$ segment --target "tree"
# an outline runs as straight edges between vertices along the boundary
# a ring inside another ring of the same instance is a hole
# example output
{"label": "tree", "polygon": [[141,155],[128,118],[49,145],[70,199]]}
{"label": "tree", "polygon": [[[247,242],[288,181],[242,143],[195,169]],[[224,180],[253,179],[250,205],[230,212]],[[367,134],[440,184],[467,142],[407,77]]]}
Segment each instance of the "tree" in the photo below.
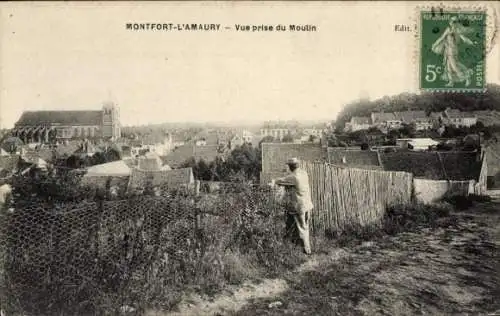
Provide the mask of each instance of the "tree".
{"label": "tree", "polygon": [[338,145],[338,140],[334,132],[332,131],[330,131],[326,133],[325,137],[327,144],[328,147],[337,147]]}
{"label": "tree", "polygon": [[378,134],[382,133],[378,127],[374,126],[370,127],[367,131],[368,134]]}
{"label": "tree", "polygon": [[369,150],[369,148],[370,148],[368,143],[362,143],[361,146],[361,150]]}
{"label": "tree", "polygon": [[416,129],[414,125],[412,124],[403,124],[403,125],[399,130],[400,135],[406,138],[414,138],[416,134]]}
{"label": "tree", "polygon": [[261,165],[261,152],[260,148],[256,148],[249,144],[243,144],[232,151],[225,161],[218,156],[214,161],[207,163],[202,160],[197,161],[193,158],[186,160],[181,166],[185,168],[192,167],[195,179],[206,181],[217,181],[230,182],[242,177],[247,180],[258,181],[260,177]]}
{"label": "tree", "polygon": [[390,139],[394,139],[394,140],[398,138],[400,138],[400,131],[398,130],[389,130],[388,135]]}
{"label": "tree", "polygon": [[311,142],[315,142],[318,137],[314,135],[310,135],[308,141]]}
{"label": "tree", "polygon": [[291,134],[289,133],[283,137],[282,142],[286,143],[290,143],[294,141],[294,140]]}
{"label": "tree", "polygon": [[230,170],[236,173],[242,171],[248,180],[258,180],[260,176],[261,164],[261,150],[250,145],[245,144],[240,147],[232,151],[227,161],[228,166]]}
{"label": "tree", "polygon": [[92,157],[92,165],[96,165],[103,164],[107,162],[105,154],[101,152],[96,152]]}
{"label": "tree", "polygon": [[120,150],[116,148],[110,147],[105,153],[105,158],[106,162],[110,162],[114,161],[121,160],[122,156],[122,155]]}
{"label": "tree", "polygon": [[263,137],[259,143],[259,148],[261,148],[262,143],[271,143],[276,142],[275,138],[272,136],[265,136],[264,139]]}
{"label": "tree", "polygon": [[484,123],[480,121],[478,121],[475,125],[474,127],[478,130],[483,130],[485,127]]}

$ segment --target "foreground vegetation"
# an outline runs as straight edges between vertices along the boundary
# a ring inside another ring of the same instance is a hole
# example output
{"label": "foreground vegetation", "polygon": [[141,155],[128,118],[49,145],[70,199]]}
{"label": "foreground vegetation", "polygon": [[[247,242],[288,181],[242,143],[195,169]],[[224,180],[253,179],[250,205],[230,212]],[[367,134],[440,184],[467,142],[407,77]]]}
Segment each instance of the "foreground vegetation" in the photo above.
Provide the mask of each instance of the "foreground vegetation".
{"label": "foreground vegetation", "polygon": [[131,196],[119,201],[106,201],[106,195],[81,187],[73,175],[59,176],[37,175],[30,179],[18,179],[13,182],[14,212],[2,212],[1,222],[6,224],[0,229],[0,249],[5,279],[2,289],[2,309],[8,313],[22,312],[26,315],[119,315],[126,311],[139,315],[149,308],[169,310],[179,303],[185,293],[194,292],[209,294],[217,292],[229,284],[238,284],[245,280],[277,276],[305,261],[301,251],[283,240],[283,210],[272,202],[270,193],[259,189],[247,190],[243,187],[219,196],[194,197],[182,191],[170,191],[164,196]]}
{"label": "foreground vegetation", "polygon": [[291,273],[283,276],[288,286],[286,290],[278,294],[256,300],[249,300],[247,304],[239,307],[234,315],[388,315],[497,315],[500,311],[500,303],[498,299],[500,292],[499,258],[500,242],[500,202],[487,202],[484,198],[473,197],[469,199],[456,199],[430,207],[420,206],[393,209],[387,216],[384,226],[385,233],[367,238],[360,236],[356,238],[346,237],[333,246],[329,254],[318,258],[314,267],[301,273]]}
{"label": "foreground vegetation", "polygon": [[[283,240],[284,230],[283,210],[268,191],[239,185],[224,194],[195,197],[183,191],[169,191],[163,196],[130,196],[118,201],[106,201],[106,195],[80,186],[79,179],[70,174],[53,176],[34,175],[31,179],[22,178],[13,182],[14,198],[13,204],[14,212],[1,212],[0,221],[6,224],[0,228],[0,250],[5,281],[2,285],[2,309],[8,313],[21,312],[25,315],[142,315],[148,310],[172,311],[190,292],[209,297],[230,285],[237,285],[249,280],[255,281],[286,276],[307,260],[300,249]],[[419,239],[430,231],[449,239],[453,230],[463,231],[463,219],[454,215],[459,206],[473,208],[488,202],[481,196],[466,199],[452,198],[440,204],[431,206],[416,205],[391,207],[387,212],[381,227],[352,227],[328,237],[314,235],[313,243],[316,254],[330,255],[333,249],[354,249],[355,253],[332,268],[328,265],[313,274],[288,280],[296,287],[279,299],[290,302],[288,311],[315,307],[319,314],[327,311],[331,302],[327,297],[344,295],[339,313],[344,315],[357,307],[368,292],[366,281],[382,268],[403,262],[402,256],[391,257],[392,238],[400,238],[398,246],[407,251],[423,252]],[[257,302],[245,309],[246,314],[259,314],[265,302]],[[366,249],[366,242],[380,244],[380,248]],[[375,250],[375,255],[363,256]]]}

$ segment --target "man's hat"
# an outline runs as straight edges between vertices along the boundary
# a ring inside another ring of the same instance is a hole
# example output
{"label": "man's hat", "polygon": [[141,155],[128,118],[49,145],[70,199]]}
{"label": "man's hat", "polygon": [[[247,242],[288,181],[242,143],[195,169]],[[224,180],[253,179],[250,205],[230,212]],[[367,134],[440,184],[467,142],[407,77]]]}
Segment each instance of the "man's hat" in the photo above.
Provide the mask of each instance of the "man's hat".
{"label": "man's hat", "polygon": [[295,158],[290,158],[287,160],[287,164],[290,165],[298,165],[299,163],[299,159],[294,157]]}

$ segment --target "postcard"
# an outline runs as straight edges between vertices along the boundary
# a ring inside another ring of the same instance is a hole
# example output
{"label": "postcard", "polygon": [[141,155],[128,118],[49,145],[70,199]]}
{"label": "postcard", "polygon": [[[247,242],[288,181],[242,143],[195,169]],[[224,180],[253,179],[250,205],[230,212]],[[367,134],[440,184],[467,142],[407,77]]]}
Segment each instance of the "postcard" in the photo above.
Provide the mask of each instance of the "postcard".
{"label": "postcard", "polygon": [[26,315],[499,315],[498,292],[500,285],[498,266],[500,207],[500,1],[143,1],[1,2],[0,6],[0,316]]}

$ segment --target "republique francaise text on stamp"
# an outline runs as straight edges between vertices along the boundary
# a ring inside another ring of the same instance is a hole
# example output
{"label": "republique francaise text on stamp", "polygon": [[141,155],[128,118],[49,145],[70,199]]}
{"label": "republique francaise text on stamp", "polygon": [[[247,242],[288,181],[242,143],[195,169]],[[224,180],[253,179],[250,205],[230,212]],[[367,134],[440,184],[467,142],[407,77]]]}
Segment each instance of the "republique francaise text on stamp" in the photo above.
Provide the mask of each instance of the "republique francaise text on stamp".
{"label": "republique francaise text on stamp", "polygon": [[420,58],[419,62],[420,66],[419,82],[421,90],[440,91],[484,91],[486,84],[485,72],[486,42],[486,12],[478,11],[465,12],[461,11],[448,11],[442,10],[424,10],[420,12],[420,44]]}

